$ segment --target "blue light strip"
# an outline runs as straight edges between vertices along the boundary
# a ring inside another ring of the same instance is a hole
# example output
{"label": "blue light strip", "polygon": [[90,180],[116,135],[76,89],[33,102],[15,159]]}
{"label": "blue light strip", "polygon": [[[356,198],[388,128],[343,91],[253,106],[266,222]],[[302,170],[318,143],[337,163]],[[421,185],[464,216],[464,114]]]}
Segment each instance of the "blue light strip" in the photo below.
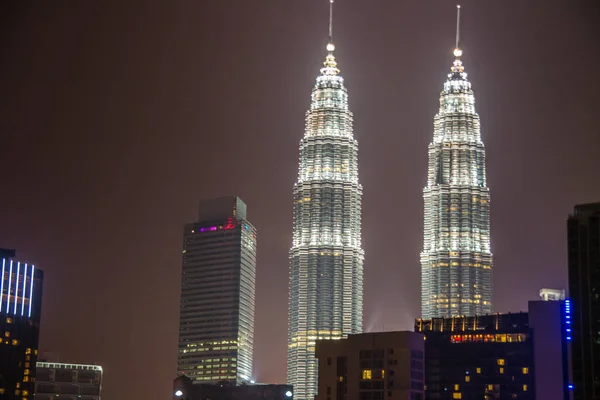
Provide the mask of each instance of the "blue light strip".
{"label": "blue light strip", "polygon": [[571,321],[571,307],[570,300],[565,300],[565,321],[566,325],[568,325],[566,328],[566,338],[567,342],[572,340],[571,333],[571,327],[570,329]]}
{"label": "blue light strip", "polygon": [[0,313],[2,308],[3,294],[4,279],[5,269],[6,259],[3,259],[2,262],[2,274],[0,277]]}
{"label": "blue light strip", "polygon": [[12,266],[13,262],[11,259],[10,263],[9,274],[9,283],[7,293],[7,305],[6,312],[9,313],[10,307],[10,292],[11,288],[12,272]]}
{"label": "blue light strip", "polygon": [[17,262],[17,268],[15,284],[14,306],[13,310],[13,314],[15,314],[15,316],[17,312],[18,294],[18,289],[20,273],[20,262]]}
{"label": "blue light strip", "polygon": [[[572,340],[571,317],[571,303],[569,299],[564,300],[565,310],[565,337],[568,342]],[[572,390],[574,389],[574,385],[572,383],[568,383],[567,386],[568,390]],[[567,379],[569,379],[568,376]]]}
{"label": "blue light strip", "polygon": [[25,269],[23,274],[23,278],[22,297],[21,311],[20,315],[23,316],[24,312],[25,302],[25,298],[27,279],[27,263],[25,263]]}
{"label": "blue light strip", "polygon": [[30,287],[29,304],[29,308],[28,317],[31,317],[32,305],[33,296],[34,276],[34,265],[31,265],[31,282]]}

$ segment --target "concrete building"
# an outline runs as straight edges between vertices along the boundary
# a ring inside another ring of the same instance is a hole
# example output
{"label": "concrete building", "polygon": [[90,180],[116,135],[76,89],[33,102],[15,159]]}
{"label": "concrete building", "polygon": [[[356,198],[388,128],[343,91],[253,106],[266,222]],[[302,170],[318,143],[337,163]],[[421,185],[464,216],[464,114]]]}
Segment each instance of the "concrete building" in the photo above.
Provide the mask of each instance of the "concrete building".
{"label": "concrete building", "polygon": [[181,289],[178,373],[189,377],[197,383],[213,383],[225,381],[235,384],[251,382],[252,371],[257,236],[255,229],[246,218],[246,206],[238,197],[224,197],[200,202],[199,221],[185,225],[184,236]]}
{"label": "concrete building", "polygon": [[342,340],[322,340],[316,342],[316,356],[318,360],[318,388],[315,400],[408,400],[422,400],[424,396],[424,338],[422,334],[404,331],[402,332],[385,332],[356,334]]}
{"label": "concrete building", "polygon": [[570,395],[568,348],[571,333],[567,331],[569,317],[569,301],[530,301],[528,312],[465,317],[441,318],[426,320],[416,320],[415,331],[425,333],[426,399],[480,399],[568,400]]}
{"label": "concrete building", "polygon": [[35,385],[35,400],[53,400],[57,399],[66,400],[101,400],[101,394],[103,371],[102,367],[97,365],[88,365],[67,363],[47,362],[36,362],[37,375]]}
{"label": "concrete building", "polygon": [[600,399],[600,299],[598,295],[600,291],[600,203],[577,205],[568,220],[568,261],[569,295],[572,305],[572,383],[574,387],[574,400]]}
{"label": "concrete building", "polygon": [[233,385],[226,381],[215,384],[194,384],[194,381],[185,376],[180,376],[174,380],[172,400],[294,400],[293,386],[285,384],[253,384]]}

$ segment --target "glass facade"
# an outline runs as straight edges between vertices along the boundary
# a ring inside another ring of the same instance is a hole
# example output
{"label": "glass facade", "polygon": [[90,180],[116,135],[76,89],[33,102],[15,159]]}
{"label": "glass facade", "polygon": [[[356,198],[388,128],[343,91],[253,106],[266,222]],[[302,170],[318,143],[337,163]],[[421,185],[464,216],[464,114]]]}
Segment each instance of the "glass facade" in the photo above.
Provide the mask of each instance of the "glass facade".
{"label": "glass facade", "polygon": [[348,106],[348,94],[333,54],[334,46],[329,44],[327,57],[312,92],[312,101],[306,116],[306,124],[304,136],[300,142],[300,155],[298,179],[294,186],[293,243],[290,252],[290,278],[288,356],[288,382],[294,386],[296,399],[314,399],[317,377],[317,362],[315,356],[315,341],[319,339],[341,339],[352,333],[360,333],[362,329],[363,251],[361,247],[361,210],[362,188],[358,179],[358,144],[353,135],[353,118]]}
{"label": "glass facade", "polygon": [[246,205],[235,197],[226,197],[201,203],[201,221],[186,225],[184,235],[178,369],[180,374],[184,374],[197,383],[213,383],[224,381],[234,384],[249,383],[252,379],[252,372],[256,263],[256,230],[245,218]]}
{"label": "glass facade", "polygon": [[461,61],[462,50],[456,48],[454,52],[456,57],[441,94],[439,111],[434,120],[434,136],[429,148],[429,158],[427,184],[423,191],[424,203],[424,246],[421,256],[422,300],[422,318],[433,318],[492,313],[492,279],[493,259],[490,247],[490,194],[486,184],[485,151],[480,134],[480,121],[475,109],[474,94]]}

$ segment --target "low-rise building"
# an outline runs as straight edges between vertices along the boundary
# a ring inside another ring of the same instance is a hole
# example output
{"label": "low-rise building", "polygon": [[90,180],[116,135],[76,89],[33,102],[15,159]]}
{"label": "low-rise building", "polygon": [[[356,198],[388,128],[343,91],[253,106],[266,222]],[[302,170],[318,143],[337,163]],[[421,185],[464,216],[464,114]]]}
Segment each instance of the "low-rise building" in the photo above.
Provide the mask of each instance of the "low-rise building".
{"label": "low-rise building", "polygon": [[226,380],[215,384],[194,384],[194,381],[186,376],[180,376],[174,380],[173,391],[173,400],[293,400],[293,389],[292,385],[282,384],[247,384],[235,385]]}
{"label": "low-rise building", "polygon": [[316,356],[318,360],[318,388],[315,400],[422,400],[424,396],[424,338],[422,334],[405,331],[398,332],[383,332],[349,335],[347,339],[339,340],[322,340],[316,342]]}
{"label": "low-rise building", "polygon": [[47,362],[37,362],[37,367],[35,387],[35,400],[54,400],[58,398],[61,400],[101,400],[101,394],[103,371],[102,367],[97,365],[88,365],[67,363]]}

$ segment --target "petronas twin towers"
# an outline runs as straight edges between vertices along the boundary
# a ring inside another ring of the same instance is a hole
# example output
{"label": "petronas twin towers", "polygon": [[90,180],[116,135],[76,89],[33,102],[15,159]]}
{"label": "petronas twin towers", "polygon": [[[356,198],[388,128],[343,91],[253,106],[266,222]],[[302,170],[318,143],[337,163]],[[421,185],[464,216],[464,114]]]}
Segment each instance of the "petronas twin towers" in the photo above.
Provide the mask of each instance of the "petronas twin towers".
{"label": "petronas twin towers", "polygon": [[[322,339],[340,340],[350,334],[362,333],[363,285],[363,266],[364,252],[361,245],[361,213],[362,189],[358,177],[358,144],[353,135],[353,117],[348,105],[348,94],[334,56],[330,20],[328,53],[312,92],[310,108],[306,115],[305,133],[301,141],[298,178],[294,186],[293,244],[290,250],[290,278],[287,382],[294,385],[294,399],[312,400],[316,394],[317,370],[315,342]],[[491,313],[492,272],[492,256],[490,251],[489,191],[486,186],[485,151],[480,135],[480,122],[474,106],[474,95],[461,61],[457,26],[457,42],[454,52],[455,60],[441,94],[439,111],[434,120],[434,136],[429,148],[429,167],[424,195],[424,246],[421,256],[422,298],[422,318],[428,318]]]}

